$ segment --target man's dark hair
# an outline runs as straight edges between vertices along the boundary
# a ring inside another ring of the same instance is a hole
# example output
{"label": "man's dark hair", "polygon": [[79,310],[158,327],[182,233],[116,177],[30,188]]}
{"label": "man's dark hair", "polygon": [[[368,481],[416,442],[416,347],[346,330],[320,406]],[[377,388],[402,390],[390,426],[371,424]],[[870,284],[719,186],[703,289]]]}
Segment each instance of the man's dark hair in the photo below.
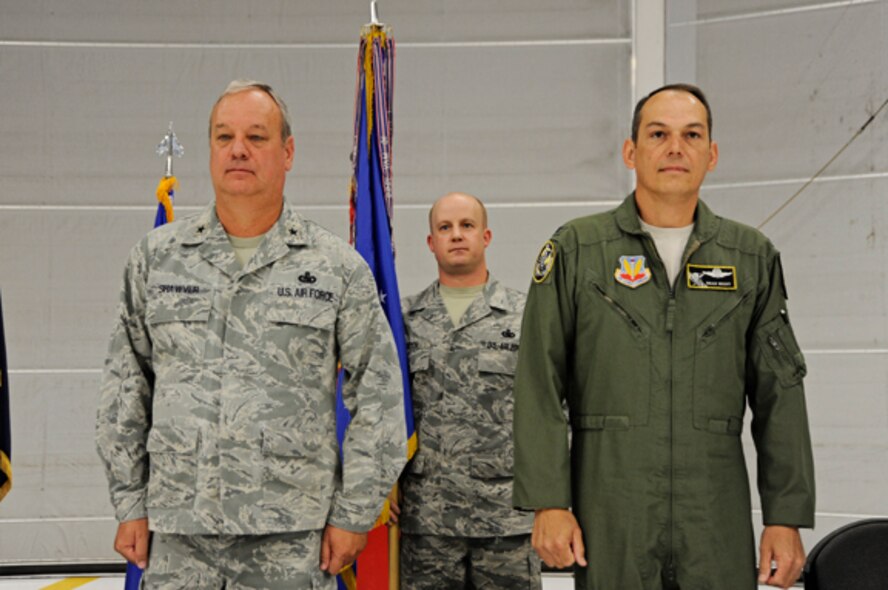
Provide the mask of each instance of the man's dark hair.
{"label": "man's dark hair", "polygon": [[709,135],[711,141],[713,124],[711,110],[707,98],[701,89],[695,85],[684,83],[676,83],[663,86],[653,91],[638,101],[635,107],[632,122],[631,138],[633,143],[637,143],[638,135],[641,119],[641,111],[648,100],[657,94],[666,91],[679,91],[686,92],[692,95],[700,101],[706,109],[707,117],[707,126]]}

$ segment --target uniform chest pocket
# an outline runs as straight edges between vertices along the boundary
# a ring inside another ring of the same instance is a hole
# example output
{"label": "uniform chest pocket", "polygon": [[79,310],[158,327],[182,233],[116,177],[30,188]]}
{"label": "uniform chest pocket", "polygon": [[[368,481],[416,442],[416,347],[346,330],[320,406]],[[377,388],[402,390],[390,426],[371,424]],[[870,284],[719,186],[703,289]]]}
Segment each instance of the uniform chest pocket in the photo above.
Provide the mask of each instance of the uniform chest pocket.
{"label": "uniform chest pocket", "polygon": [[695,428],[719,434],[739,435],[742,430],[742,421],[745,405],[745,379],[747,347],[746,337],[754,304],[754,287],[751,280],[746,280],[750,287],[742,292],[715,292],[701,294],[710,297],[717,297],[724,300],[697,327],[694,334],[695,344],[693,383],[693,421]]}
{"label": "uniform chest pocket", "polygon": [[212,303],[208,295],[175,298],[165,297],[152,298],[147,302],[145,319],[152,339],[153,352],[162,366],[164,356],[173,356],[185,363],[195,365],[203,356],[207,342],[209,317]]}
{"label": "uniform chest pocket", "polygon": [[268,308],[265,314],[266,320],[263,346],[271,357],[295,360],[302,364],[319,366],[333,361],[334,337],[337,316],[335,306],[313,301],[291,300],[286,302],[276,302]]}

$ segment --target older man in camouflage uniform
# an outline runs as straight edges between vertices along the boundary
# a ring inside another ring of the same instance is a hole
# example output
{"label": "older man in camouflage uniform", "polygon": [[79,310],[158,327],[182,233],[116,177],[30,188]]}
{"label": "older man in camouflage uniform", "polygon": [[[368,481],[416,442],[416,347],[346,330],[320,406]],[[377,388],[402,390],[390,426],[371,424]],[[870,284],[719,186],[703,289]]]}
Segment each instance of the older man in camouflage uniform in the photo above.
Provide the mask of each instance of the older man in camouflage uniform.
{"label": "older man in camouflage uniform", "polygon": [[489,277],[484,254],[492,236],[483,204],[473,196],[452,193],[439,199],[430,211],[428,244],[438,263],[439,280],[404,303],[419,450],[407,468],[402,484],[403,496],[399,514],[403,532],[401,556],[402,588],[432,590],[474,588],[540,589],[540,563],[529,543],[533,516],[511,508],[512,474],[512,384],[517,355],[524,296]]}
{"label": "older man in camouflage uniform", "polygon": [[[130,561],[146,568],[146,588],[180,589],[257,588],[336,588],[333,574],[356,557],[406,457],[400,369],[388,324],[379,305],[375,283],[366,264],[346,243],[296,213],[283,197],[285,177],[293,162],[294,145],[285,105],[266,84],[235,81],[217,101],[210,118],[210,166],[216,199],[200,215],[151,231],[132,251],[125,271],[121,301],[102,384],[97,424],[97,445],[107,471],[119,526],[115,548]],[[339,460],[334,411],[338,359],[346,371],[343,399],[353,418]],[[154,532],[148,556],[149,527]]]}

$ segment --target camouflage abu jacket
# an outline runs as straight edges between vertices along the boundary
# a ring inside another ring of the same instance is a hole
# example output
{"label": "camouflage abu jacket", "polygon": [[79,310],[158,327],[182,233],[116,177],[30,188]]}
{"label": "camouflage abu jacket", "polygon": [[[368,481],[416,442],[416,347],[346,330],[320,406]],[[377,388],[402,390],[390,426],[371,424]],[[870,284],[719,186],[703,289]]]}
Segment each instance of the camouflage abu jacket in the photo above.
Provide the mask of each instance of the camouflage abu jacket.
{"label": "camouflage abu jacket", "polygon": [[404,300],[403,305],[408,342],[413,401],[419,448],[402,478],[403,501],[401,521],[404,532],[452,536],[482,537],[524,534],[531,531],[533,514],[513,509],[511,505],[513,453],[512,436],[513,380],[518,352],[524,294],[501,285],[491,277],[480,297],[469,306],[458,326],[454,326],[440,295],[437,281],[416,296]]}
{"label": "camouflage abu jacket", "polygon": [[[370,529],[407,456],[400,369],[388,324],[379,305],[376,285],[363,259],[343,241],[299,215],[285,202],[281,214],[245,268],[240,267],[212,205],[195,217],[153,230],[132,251],[125,271],[120,306],[102,382],[97,421],[97,448],[107,470],[112,502],[120,522],[148,516],[152,530],[180,534],[255,534],[320,529],[327,523],[356,532]],[[349,375],[342,395],[354,418],[345,441],[341,470],[335,431],[335,389],[338,357]]]}

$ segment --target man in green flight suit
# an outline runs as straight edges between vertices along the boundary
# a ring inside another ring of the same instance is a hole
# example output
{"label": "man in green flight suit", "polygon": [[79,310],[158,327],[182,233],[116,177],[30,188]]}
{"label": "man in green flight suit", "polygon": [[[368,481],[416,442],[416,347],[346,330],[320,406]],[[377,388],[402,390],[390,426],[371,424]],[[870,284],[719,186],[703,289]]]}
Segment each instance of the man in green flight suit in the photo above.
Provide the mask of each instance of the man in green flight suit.
{"label": "man in green flight suit", "polygon": [[708,103],[700,89],[689,85],[669,85],[654,91],[636,105],[631,137],[623,146],[624,163],[636,173],[636,190],[615,210],[570,221],[543,246],[536,263],[525,311],[515,388],[515,507],[535,510],[533,545],[548,566],[575,567],[577,589],[751,590],[756,586],[756,559],[750,514],[750,492],[740,436],[747,403],[751,411],[764,527],[760,545],[758,583],[786,588],[797,580],[805,559],[798,528],[814,526],[814,472],[802,381],[806,368],[786,312],[786,298],[779,253],[757,230],[715,215],[699,198],[700,185],[719,160]]}

